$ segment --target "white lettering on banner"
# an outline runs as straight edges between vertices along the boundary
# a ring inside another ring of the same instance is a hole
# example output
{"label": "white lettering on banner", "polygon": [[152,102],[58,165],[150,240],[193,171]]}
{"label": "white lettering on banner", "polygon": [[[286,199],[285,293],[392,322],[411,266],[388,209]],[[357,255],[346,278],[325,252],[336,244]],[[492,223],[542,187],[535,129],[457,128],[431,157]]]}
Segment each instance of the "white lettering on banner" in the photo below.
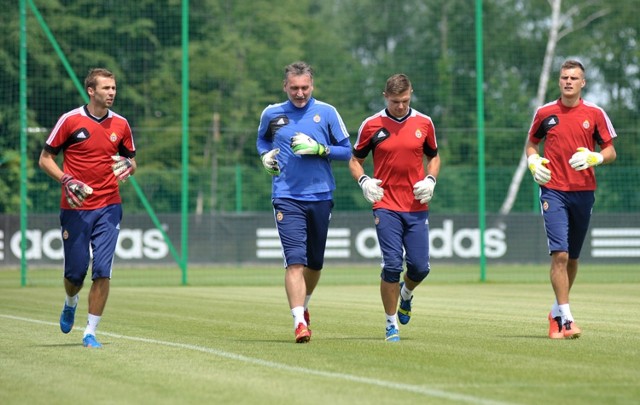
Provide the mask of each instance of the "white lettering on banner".
{"label": "white lettering on banner", "polygon": [[359,254],[365,258],[377,258],[381,257],[380,250],[379,242],[377,236],[375,228],[365,228],[356,235],[355,244],[356,250]]}
{"label": "white lettering on banner", "polygon": [[143,256],[152,259],[161,259],[167,256],[169,252],[169,248],[160,230],[156,229],[151,229],[144,232],[143,237]]}
{"label": "white lettering on banner", "polygon": [[[164,241],[162,234],[158,229],[150,229],[145,231],[141,229],[125,229],[120,230],[115,253],[117,257],[124,259],[161,259],[167,256],[169,251],[168,246]],[[51,229],[43,233],[39,230],[26,230],[27,246],[25,254],[27,260],[40,260],[44,258],[52,260],[62,260],[64,256],[60,229]],[[11,236],[10,243],[10,249],[15,257],[21,257],[21,234],[19,230]],[[1,259],[4,260],[4,244],[0,239]]]}
{"label": "white lettering on banner", "polygon": [[42,253],[47,257],[53,259],[57,259],[62,260],[64,256],[64,253],[59,229],[53,229],[44,233],[42,240]]}
{"label": "white lettering on banner", "polygon": [[[463,258],[471,258],[480,257],[480,230],[477,228],[463,228],[454,232],[454,224],[452,220],[443,220],[443,228],[438,228],[430,229],[430,258],[451,258],[455,256]],[[507,252],[506,236],[503,230],[496,228],[488,228],[485,232],[485,255],[489,258],[497,258],[502,256]]]}
{"label": "white lettering on banner", "polygon": [[[41,230],[26,230],[27,244],[25,255],[27,260],[38,260],[43,258],[43,249],[42,247],[43,239]],[[13,254],[17,257],[21,256],[21,232],[17,232],[11,237],[10,244],[10,248]],[[48,249],[48,253],[52,253],[54,249]],[[58,259],[55,253],[53,259]],[[48,240],[51,241],[50,237]]]}
{"label": "white lettering on banner", "polygon": [[[430,257],[435,258],[452,258],[456,256],[462,258],[475,258],[480,256],[480,230],[476,228],[462,228],[455,232],[453,220],[444,220],[442,228],[434,228],[430,230]],[[256,233],[256,258],[282,258],[281,245],[276,228],[257,228]],[[325,258],[351,258],[349,247],[350,230],[347,228],[329,229]],[[381,257],[379,244],[375,228],[364,228],[356,234],[354,241],[355,250],[361,257],[369,259]],[[503,230],[496,228],[490,228],[485,231],[485,255],[490,258],[498,258],[504,256],[507,251],[506,235]]]}
{"label": "white lettering on banner", "polygon": [[600,257],[604,258],[611,257],[640,257],[640,228],[594,228],[591,232],[591,245],[592,249],[591,253],[593,257]]}
{"label": "white lettering on banner", "polygon": [[[276,228],[256,228],[256,258],[282,258],[282,249],[278,233]],[[335,228],[328,231],[325,253],[325,258],[350,258],[350,242],[351,230],[348,228]]]}

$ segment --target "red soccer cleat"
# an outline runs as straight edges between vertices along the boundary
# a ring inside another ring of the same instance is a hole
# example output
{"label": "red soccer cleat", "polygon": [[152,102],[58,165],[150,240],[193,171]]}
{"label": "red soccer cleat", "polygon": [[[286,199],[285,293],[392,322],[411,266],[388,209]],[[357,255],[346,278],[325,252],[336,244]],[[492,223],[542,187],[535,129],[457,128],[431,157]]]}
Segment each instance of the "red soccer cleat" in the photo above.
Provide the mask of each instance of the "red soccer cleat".
{"label": "red soccer cleat", "polygon": [[310,317],[308,309],[305,309],[304,312],[304,317],[305,321],[307,324],[307,328],[309,332],[309,336],[311,336],[312,332],[312,331],[310,328]]}
{"label": "red soccer cleat", "polygon": [[307,326],[300,322],[297,327],[295,331],[295,335],[296,343],[305,343],[309,342],[311,335],[311,334]]}

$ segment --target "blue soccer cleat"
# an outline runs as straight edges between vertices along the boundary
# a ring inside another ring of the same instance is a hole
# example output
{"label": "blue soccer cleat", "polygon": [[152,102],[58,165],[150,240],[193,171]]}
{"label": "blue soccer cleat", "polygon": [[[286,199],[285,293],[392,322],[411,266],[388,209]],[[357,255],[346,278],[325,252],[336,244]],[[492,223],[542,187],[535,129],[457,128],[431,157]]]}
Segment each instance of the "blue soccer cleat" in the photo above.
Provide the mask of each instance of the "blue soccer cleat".
{"label": "blue soccer cleat", "polygon": [[62,332],[66,334],[70,332],[73,328],[75,315],[76,307],[72,307],[65,304],[62,311],[60,318],[60,328]]}
{"label": "blue soccer cleat", "polygon": [[[400,302],[397,315],[400,323],[404,325],[410,322],[411,316],[412,302],[413,296],[408,300],[404,300],[400,294]],[[400,282],[400,290],[404,286],[404,282]]]}
{"label": "blue soccer cleat", "polygon": [[89,334],[89,335],[84,336],[83,341],[83,345],[84,347],[93,348],[102,348],[102,346],[96,339],[94,335]]}
{"label": "blue soccer cleat", "polygon": [[400,340],[399,332],[397,328],[393,325],[389,325],[386,329],[386,335],[385,340],[388,342],[395,342]]}

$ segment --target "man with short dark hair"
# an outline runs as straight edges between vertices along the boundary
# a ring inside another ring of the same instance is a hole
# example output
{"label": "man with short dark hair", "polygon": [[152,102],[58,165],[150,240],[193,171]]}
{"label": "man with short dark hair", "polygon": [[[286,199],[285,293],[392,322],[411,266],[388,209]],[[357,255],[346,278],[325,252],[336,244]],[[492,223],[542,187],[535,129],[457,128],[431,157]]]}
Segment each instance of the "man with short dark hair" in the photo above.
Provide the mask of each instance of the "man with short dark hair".
{"label": "man with short dark hair", "polygon": [[[85,87],[90,99],[89,103],[68,112],[61,116],[47,139],[39,159],[39,165],[45,173],[62,184],[62,192],[60,217],[64,256],[64,287],[67,295],[60,319],[60,328],[63,333],[69,333],[73,328],[79,295],[91,262],[93,282],[88,297],[88,321],[84,332],[83,343],[84,347],[101,348],[101,344],[96,340],[95,332],[103,313],[108,298],[112,268],[122,215],[118,181],[124,181],[136,171],[135,149],[130,126],[125,118],[110,110],[116,95],[116,80],[111,72],[102,68],[91,69],[85,80]],[[55,158],[61,151],[64,157],[62,170],[58,165]]]}
{"label": "man with short dark hair", "polygon": [[[617,135],[609,118],[603,109],[581,98],[581,93],[586,83],[584,66],[577,60],[567,60],[561,66],[559,78],[560,99],[539,107],[536,111],[529,131],[525,151],[533,178],[540,186],[540,202],[551,259],[550,278],[556,299],[548,316],[549,326],[548,336],[552,339],[579,338],[581,330],[575,323],[569,304],[569,293],[577,275],[580,252],[587,233],[595,199],[596,180],[594,166],[611,163],[617,158],[613,142]],[[539,145],[544,141],[544,158],[540,154]],[[596,145],[601,151],[595,151]]]}

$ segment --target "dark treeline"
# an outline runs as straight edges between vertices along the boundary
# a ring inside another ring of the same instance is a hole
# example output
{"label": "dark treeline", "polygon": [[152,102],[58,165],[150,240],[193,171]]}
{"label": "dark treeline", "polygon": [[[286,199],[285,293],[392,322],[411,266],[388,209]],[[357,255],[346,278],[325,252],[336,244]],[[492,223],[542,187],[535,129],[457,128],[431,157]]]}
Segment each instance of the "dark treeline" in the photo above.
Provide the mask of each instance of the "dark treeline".
{"label": "dark treeline", "polygon": [[[410,75],[414,85],[413,107],[430,115],[435,122],[444,163],[450,167],[472,167],[477,164],[476,56],[474,1],[468,0],[432,0],[393,2],[378,0],[308,0],[254,1],[202,0],[189,2],[189,123],[190,169],[196,182],[206,182],[211,189],[216,182],[206,178],[213,170],[219,175],[233,165],[259,169],[254,144],[259,116],[265,105],[283,100],[282,67],[295,60],[307,60],[316,70],[315,97],[337,106],[354,138],[362,119],[383,107],[382,91],[386,77],[399,71]],[[115,71],[118,81],[118,94],[114,109],[129,119],[135,131],[141,170],[161,177],[159,183],[145,191],[155,196],[180,185],[173,171],[181,168],[182,73],[181,0],[94,1],[90,0],[33,0],[80,82],[90,67],[103,66]],[[547,0],[491,0],[483,2],[484,90],[487,166],[515,168],[532,115],[548,38],[551,11]],[[595,1],[563,0],[562,35],[557,44],[545,100],[557,98],[557,69],[563,58],[576,57],[588,66],[586,97],[606,108],[620,136],[619,159],[621,165],[640,167],[638,146],[627,140],[638,139],[638,109],[640,94],[640,53],[637,41],[640,24],[635,0]],[[83,101],[31,7],[27,6],[27,77],[28,127],[37,129],[28,134],[30,207],[36,211],[57,206],[57,190],[37,169],[37,160],[45,135],[60,115]],[[4,10],[0,18],[0,212],[16,212],[19,206],[18,186],[19,178],[19,12],[17,0],[0,0]],[[47,194],[41,203],[33,196]]]}

